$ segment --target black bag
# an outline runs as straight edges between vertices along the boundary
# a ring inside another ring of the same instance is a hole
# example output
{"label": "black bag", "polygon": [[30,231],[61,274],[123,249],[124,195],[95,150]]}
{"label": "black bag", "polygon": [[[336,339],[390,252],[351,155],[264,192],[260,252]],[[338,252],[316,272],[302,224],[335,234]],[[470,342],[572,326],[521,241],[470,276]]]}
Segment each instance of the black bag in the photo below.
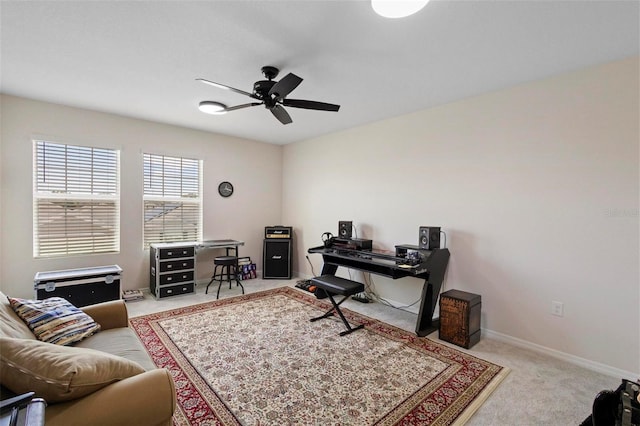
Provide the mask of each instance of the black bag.
{"label": "black bag", "polygon": [[616,391],[608,390],[602,391],[595,397],[592,410],[592,414],[583,421],[580,426],[640,426],[640,382],[633,382],[623,379],[621,384]]}

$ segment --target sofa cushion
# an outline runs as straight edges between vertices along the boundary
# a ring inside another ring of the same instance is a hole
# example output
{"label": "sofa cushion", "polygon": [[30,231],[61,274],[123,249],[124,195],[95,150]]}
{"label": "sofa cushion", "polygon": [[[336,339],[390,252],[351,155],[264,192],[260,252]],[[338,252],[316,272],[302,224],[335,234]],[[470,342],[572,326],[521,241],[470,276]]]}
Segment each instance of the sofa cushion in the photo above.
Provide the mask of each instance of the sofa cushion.
{"label": "sofa cushion", "polygon": [[104,330],[84,340],[73,345],[75,347],[92,349],[118,356],[134,361],[139,364],[147,371],[152,370],[157,368],[151,359],[145,348],[133,329],[126,327]]}
{"label": "sofa cushion", "polygon": [[36,339],[36,338],[24,321],[19,317],[11,307],[7,298],[1,291],[0,293],[0,336],[5,337]]}
{"label": "sofa cushion", "polygon": [[88,315],[63,298],[55,297],[42,300],[33,300],[8,297],[10,305],[17,314],[28,326],[40,341],[62,345],[67,345],[81,340],[100,330],[100,326]]}
{"label": "sofa cushion", "polygon": [[3,386],[18,394],[33,391],[49,403],[61,402],[83,397],[117,381],[143,373],[144,369],[137,363],[120,357],[89,349],[56,345],[35,340],[0,337],[0,376]]}

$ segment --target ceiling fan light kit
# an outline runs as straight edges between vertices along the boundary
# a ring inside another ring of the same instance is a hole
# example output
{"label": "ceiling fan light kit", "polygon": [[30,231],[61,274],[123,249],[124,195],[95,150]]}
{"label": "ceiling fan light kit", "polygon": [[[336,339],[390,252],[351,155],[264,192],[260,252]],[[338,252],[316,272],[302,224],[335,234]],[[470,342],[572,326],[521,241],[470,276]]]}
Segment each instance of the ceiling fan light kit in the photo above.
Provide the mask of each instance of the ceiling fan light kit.
{"label": "ceiling fan light kit", "polygon": [[227,109],[226,105],[218,102],[210,101],[203,101],[199,103],[199,110],[204,113],[215,115],[221,115],[226,113]]}
{"label": "ceiling fan light kit", "polygon": [[[278,68],[271,66],[263,66],[262,72],[266,79],[255,82],[253,86],[253,92],[251,93],[222,84],[199,78],[196,80],[215,87],[235,92],[249,97],[258,101],[229,107],[219,103],[210,101],[205,101],[201,102],[199,107],[201,111],[213,114],[218,114],[254,106],[263,105],[283,124],[288,124],[293,121],[283,106],[306,109],[337,112],[341,106],[338,105],[315,101],[298,99],[287,99],[286,96],[294,90],[303,80],[303,79],[291,73],[288,74],[279,81],[274,81],[279,72]],[[208,111],[203,110],[203,103],[205,107]]]}
{"label": "ceiling fan light kit", "polygon": [[379,15],[388,18],[400,18],[412,15],[422,9],[427,4],[429,0],[371,0],[371,4],[374,11]]}

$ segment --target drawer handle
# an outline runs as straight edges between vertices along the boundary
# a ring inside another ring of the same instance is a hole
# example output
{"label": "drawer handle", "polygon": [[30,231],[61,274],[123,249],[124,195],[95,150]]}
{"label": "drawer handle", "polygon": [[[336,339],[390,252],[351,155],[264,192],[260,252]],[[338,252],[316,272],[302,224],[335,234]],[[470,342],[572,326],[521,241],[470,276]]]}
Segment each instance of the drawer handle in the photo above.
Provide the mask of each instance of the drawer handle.
{"label": "drawer handle", "polygon": [[168,289],[167,292],[167,294],[171,294],[173,291],[174,290]]}
{"label": "drawer handle", "polygon": [[187,265],[186,261],[185,263],[182,264],[183,267],[186,267]]}
{"label": "drawer handle", "polygon": [[187,275],[183,275],[182,278],[185,279],[187,278]]}
{"label": "drawer handle", "polygon": [[167,253],[170,257],[172,255],[172,251],[168,251]]}
{"label": "drawer handle", "polygon": [[171,281],[172,279],[172,277],[167,277],[167,281]]}
{"label": "drawer handle", "polygon": [[169,263],[167,266],[167,269],[171,269],[172,267],[171,263],[170,265]]}

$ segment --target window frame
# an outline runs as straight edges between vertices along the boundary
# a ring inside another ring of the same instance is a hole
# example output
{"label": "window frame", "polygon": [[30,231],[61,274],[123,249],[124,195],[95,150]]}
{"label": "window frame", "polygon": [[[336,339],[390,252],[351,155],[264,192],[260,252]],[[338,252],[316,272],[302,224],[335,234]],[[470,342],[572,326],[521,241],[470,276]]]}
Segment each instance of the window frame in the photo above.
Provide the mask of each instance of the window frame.
{"label": "window frame", "polygon": [[121,167],[120,150],[58,141],[47,138],[32,138],[33,157],[32,184],[33,258],[55,258],[120,253],[120,195]]}
{"label": "window frame", "polygon": [[[143,186],[142,243],[144,251],[152,244],[175,242],[198,241],[202,240],[203,230],[203,160],[191,157],[142,152]],[[184,216],[180,221],[174,219],[174,225],[163,224],[161,233],[167,233],[161,237],[157,235],[150,235],[149,222],[155,219],[160,219],[164,222],[173,212],[180,210],[179,215]],[[154,215],[148,208],[149,203],[157,203],[155,216],[148,218],[149,214]],[[165,165],[174,172],[178,162],[179,163],[180,179],[176,173],[166,173]],[[193,196],[189,191],[185,197],[184,190],[197,190]],[[161,171],[157,169],[153,171],[153,167],[159,167],[160,161],[163,165]],[[154,181],[155,183],[155,192],[149,192]],[[184,223],[195,219],[195,225]],[[193,167],[197,171],[195,180],[193,176]],[[190,208],[186,211],[182,208],[186,205]],[[192,170],[187,174],[185,170]],[[192,177],[184,177],[188,174]]]}

